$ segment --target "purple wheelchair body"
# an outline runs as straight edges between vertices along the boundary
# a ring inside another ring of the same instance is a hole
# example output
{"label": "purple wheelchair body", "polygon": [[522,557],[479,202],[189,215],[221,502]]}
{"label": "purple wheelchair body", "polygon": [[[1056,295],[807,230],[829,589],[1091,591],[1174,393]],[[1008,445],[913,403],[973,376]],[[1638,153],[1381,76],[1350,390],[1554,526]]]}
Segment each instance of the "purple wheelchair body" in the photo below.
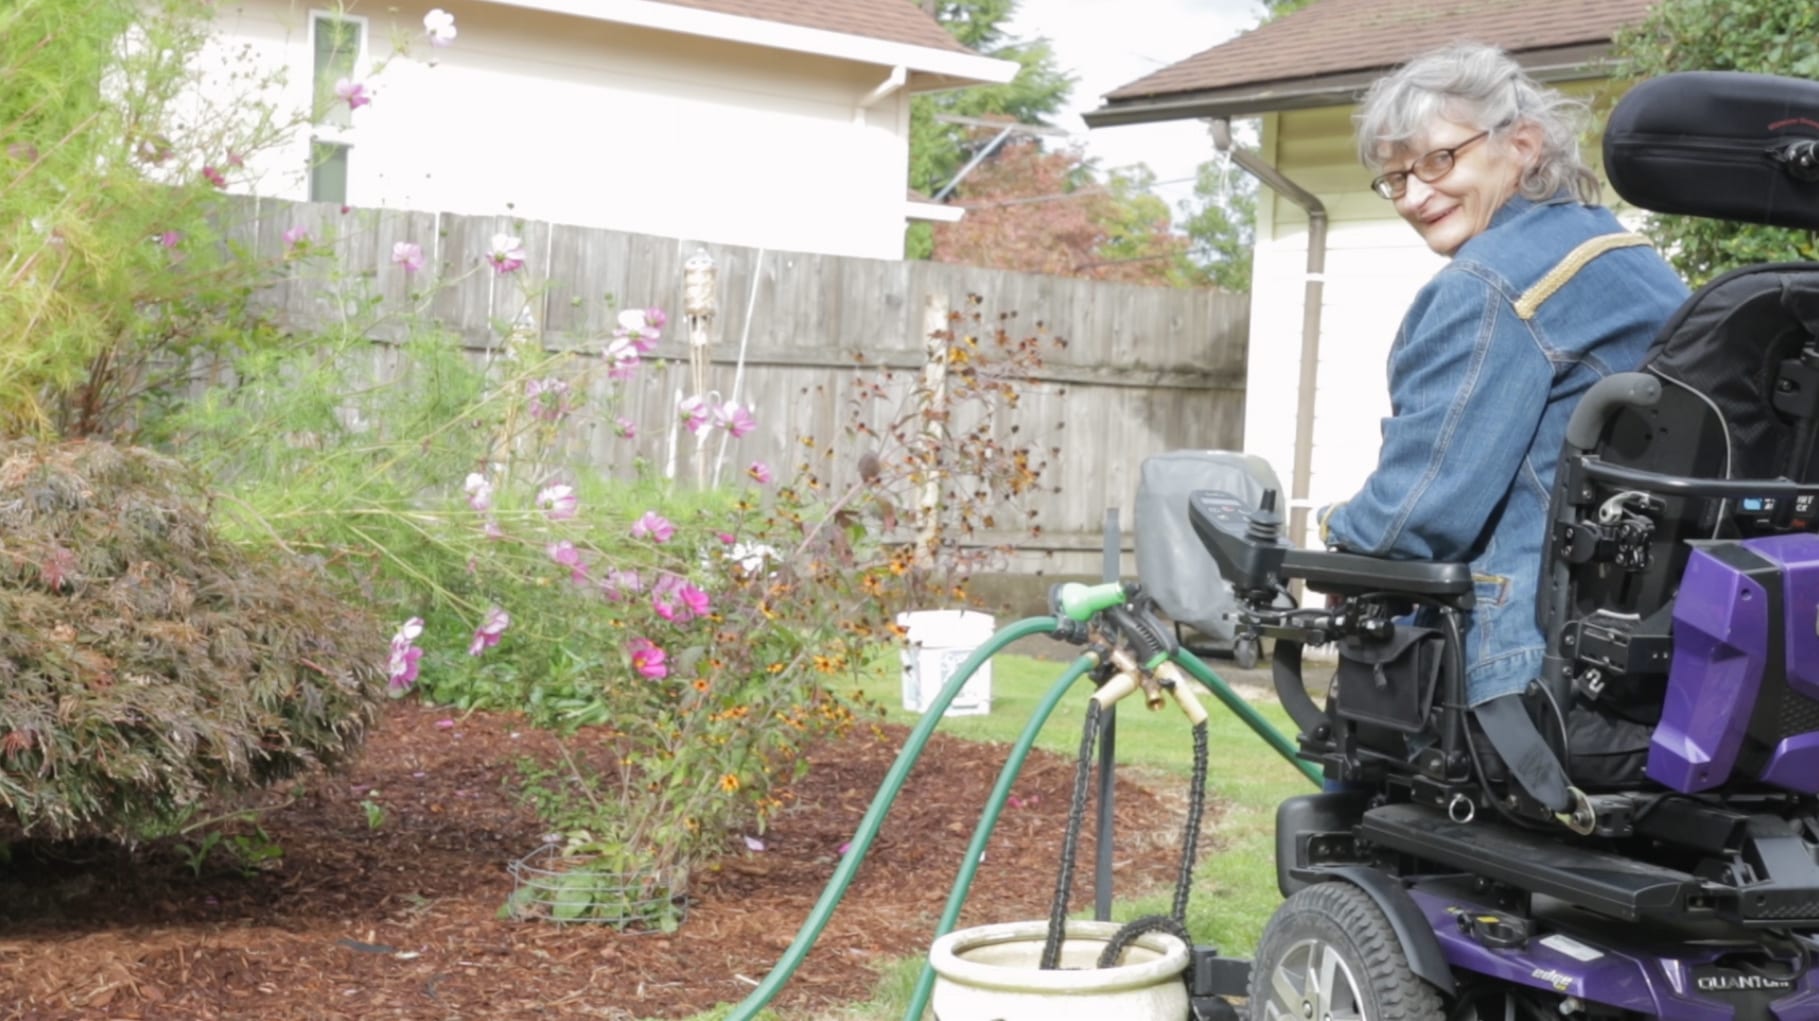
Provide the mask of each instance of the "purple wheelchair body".
{"label": "purple wheelchair body", "polygon": [[[1652,740],[1647,763],[1648,776],[1664,785],[1688,793],[1711,790],[1732,779],[1754,716],[1759,715],[1767,756],[1754,771],[1757,780],[1796,792],[1819,795],[1819,718],[1809,710],[1819,699],[1819,537],[1806,532],[1696,549],[1690,558],[1674,608],[1674,649],[1663,714]],[[1766,713],[1753,712],[1766,699],[1773,699]]]}

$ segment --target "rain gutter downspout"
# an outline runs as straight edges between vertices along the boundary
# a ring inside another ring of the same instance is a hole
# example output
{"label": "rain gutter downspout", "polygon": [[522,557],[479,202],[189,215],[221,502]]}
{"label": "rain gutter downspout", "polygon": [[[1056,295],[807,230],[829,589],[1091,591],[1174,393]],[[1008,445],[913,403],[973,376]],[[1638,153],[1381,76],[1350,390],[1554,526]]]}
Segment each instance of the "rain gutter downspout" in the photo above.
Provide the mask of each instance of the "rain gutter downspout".
{"label": "rain gutter downspout", "polygon": [[1214,118],[1210,125],[1215,148],[1257,179],[1304,210],[1309,218],[1296,422],[1290,496],[1289,537],[1297,544],[1305,543],[1312,456],[1328,216],[1325,206],[1315,195],[1295,183],[1253,151],[1234,145],[1228,118]]}

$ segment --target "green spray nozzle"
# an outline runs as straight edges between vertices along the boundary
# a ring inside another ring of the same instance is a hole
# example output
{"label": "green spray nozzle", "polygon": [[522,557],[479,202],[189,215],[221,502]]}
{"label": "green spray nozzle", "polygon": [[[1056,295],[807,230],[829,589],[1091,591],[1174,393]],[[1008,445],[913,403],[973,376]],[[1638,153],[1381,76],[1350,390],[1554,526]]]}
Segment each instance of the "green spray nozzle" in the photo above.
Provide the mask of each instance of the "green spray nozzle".
{"label": "green spray nozzle", "polygon": [[1055,593],[1055,602],[1058,613],[1075,621],[1084,622],[1105,609],[1122,604],[1127,596],[1122,582],[1107,582],[1089,586],[1076,582],[1070,582],[1059,586]]}

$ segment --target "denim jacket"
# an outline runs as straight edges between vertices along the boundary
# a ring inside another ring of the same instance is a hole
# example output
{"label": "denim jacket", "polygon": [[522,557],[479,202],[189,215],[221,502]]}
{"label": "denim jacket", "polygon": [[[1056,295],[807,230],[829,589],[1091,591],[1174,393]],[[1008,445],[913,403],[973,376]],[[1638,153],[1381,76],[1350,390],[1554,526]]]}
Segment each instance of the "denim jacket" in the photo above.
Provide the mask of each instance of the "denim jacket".
{"label": "denim jacket", "polygon": [[1467,698],[1472,705],[1521,690],[1540,673],[1545,641],[1535,617],[1549,501],[1569,415],[1582,395],[1599,378],[1638,367],[1656,331],[1688,294],[1685,285],[1652,247],[1613,247],[1584,261],[1557,289],[1549,290],[1582,242],[1624,231],[1609,210],[1561,199],[1536,204],[1517,195],[1418,294],[1399,328],[1387,365],[1393,415],[1382,422],[1382,446],[1377,466],[1354,498],[1325,512],[1323,533],[1331,545],[1387,558],[1470,562],[1477,602],[1466,628]]}

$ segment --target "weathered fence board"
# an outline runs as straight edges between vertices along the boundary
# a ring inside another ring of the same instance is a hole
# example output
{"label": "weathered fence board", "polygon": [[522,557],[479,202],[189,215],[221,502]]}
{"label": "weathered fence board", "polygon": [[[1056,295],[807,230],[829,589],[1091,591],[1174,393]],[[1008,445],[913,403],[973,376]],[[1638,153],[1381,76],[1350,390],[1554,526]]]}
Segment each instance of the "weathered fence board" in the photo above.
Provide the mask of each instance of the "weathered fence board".
{"label": "weathered fence board", "polygon": [[[692,390],[682,306],[684,260],[701,249],[716,263],[718,309],[711,328],[711,387],[754,408],[760,428],[722,450],[717,436],[700,453],[719,462],[721,479],[736,478],[752,460],[767,460],[786,473],[804,460],[801,436],[812,436],[833,456],[816,470],[834,485],[851,479],[866,443],[847,434],[850,387],[856,375],[891,371],[902,394],[918,380],[925,356],[924,307],[931,296],[962,312],[977,308],[988,332],[1005,313],[1012,336],[1047,335],[1067,342],[1044,349],[1044,365],[1016,413],[1017,434],[1000,423],[1002,443],[1032,445],[1046,462],[1047,492],[1036,501],[1043,536],[1034,540],[1009,529],[997,536],[1019,546],[1018,570],[1097,573],[1104,507],[1132,505],[1139,461],[1148,454],[1178,448],[1238,448],[1242,442],[1248,299],[1235,295],[1020,274],[935,263],[872,260],[745,248],[513,219],[339,207],[248,199],[245,222],[229,228],[235,240],[272,257],[284,251],[283,231],[303,224],[318,244],[333,244],[333,270],[304,262],[265,296],[293,327],[317,327],[338,321],[358,294],[368,295],[385,313],[374,340],[397,341],[416,308],[440,322],[479,358],[496,351],[512,324],[534,325],[546,347],[597,350],[611,333],[615,307],[662,306],[672,318],[656,357],[624,395],[620,413],[640,423],[636,440],[616,438],[609,418],[579,417],[565,446],[601,473],[627,473],[637,457],[691,480],[697,455],[695,439],[677,428],[673,402]],[[522,272],[498,276],[485,263],[495,232],[518,236],[529,256]],[[420,244],[426,269],[412,276],[391,260],[394,243]],[[868,424],[882,426],[883,412],[872,412]]]}

